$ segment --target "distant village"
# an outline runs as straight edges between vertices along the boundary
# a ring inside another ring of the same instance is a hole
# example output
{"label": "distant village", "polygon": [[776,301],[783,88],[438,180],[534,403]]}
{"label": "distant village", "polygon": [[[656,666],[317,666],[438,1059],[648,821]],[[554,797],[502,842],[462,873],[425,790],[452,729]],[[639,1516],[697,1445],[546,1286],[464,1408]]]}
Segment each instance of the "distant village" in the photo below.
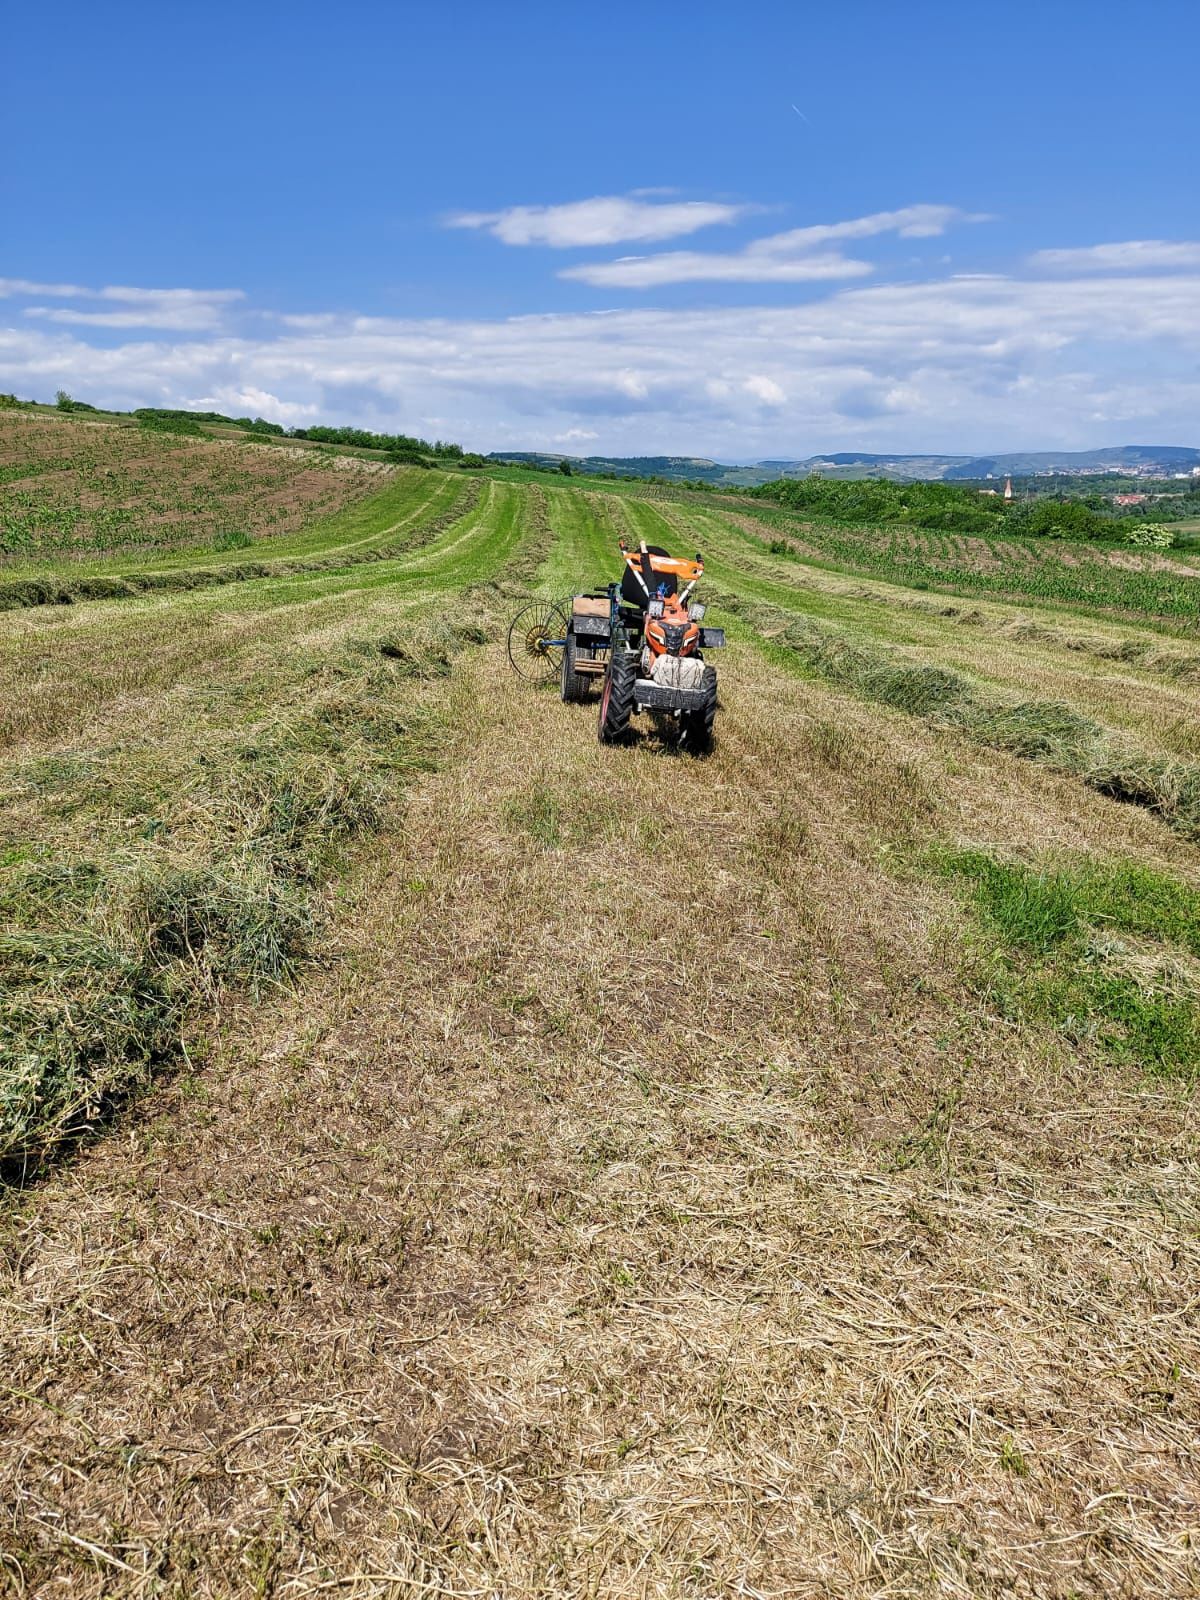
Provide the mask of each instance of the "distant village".
{"label": "distant village", "polygon": [[[1169,480],[1200,483],[1200,466],[1193,467],[1188,471],[1177,471],[1168,475],[1148,465],[1128,466],[1107,466],[1076,467],[1069,475],[1074,478],[1093,477],[1117,477],[1152,480],[1159,482]],[[1126,491],[1113,493],[1109,498],[1115,507],[1133,508],[1163,497],[1161,493],[1156,495],[1145,492]],[[1005,477],[1003,491],[996,488],[986,487],[979,490],[982,495],[1000,496],[1010,501],[1014,498],[1011,475]],[[1060,470],[1042,469],[1025,475],[1029,478],[1055,479],[1064,475]],[[986,474],[990,480],[994,474]]]}

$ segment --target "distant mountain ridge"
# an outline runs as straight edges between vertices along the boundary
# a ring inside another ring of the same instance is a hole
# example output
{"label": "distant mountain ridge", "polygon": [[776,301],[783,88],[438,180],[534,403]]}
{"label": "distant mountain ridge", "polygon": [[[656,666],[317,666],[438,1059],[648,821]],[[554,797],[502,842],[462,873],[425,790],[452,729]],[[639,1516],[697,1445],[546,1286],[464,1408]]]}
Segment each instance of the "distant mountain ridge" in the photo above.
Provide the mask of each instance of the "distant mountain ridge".
{"label": "distant mountain ridge", "polygon": [[727,464],[692,456],[577,457],[545,452],[493,452],[489,460],[554,469],[566,461],[580,474],[607,474],[637,478],[660,477],[675,481],[697,480],[730,487],[749,486],[782,478],[805,477],[817,473],[832,478],[888,478],[897,480],[950,481],[1050,474],[1092,474],[1115,473],[1166,477],[1200,467],[1200,449],[1180,446],[1125,445],[1086,451],[1007,452],[990,455],[883,454],[863,452],[836,452],[799,459],[771,458],[748,464]]}

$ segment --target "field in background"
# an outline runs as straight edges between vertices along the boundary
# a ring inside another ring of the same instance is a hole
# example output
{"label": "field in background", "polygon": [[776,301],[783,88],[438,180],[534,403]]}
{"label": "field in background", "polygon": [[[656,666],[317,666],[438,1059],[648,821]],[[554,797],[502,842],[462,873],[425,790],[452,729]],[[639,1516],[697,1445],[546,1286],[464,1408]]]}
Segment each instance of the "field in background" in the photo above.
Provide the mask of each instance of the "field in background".
{"label": "field in background", "polygon": [[[1199,1197],[1192,1100],[1200,1052],[1200,580],[1186,564],[1062,545],[821,527],[739,500],[505,472],[480,476],[409,468],[355,482],[353,503],[310,505],[303,525],[254,525],[255,556],[143,527],[116,559],[19,568],[0,622],[0,1109],[8,1176],[1,1330],[7,1401],[0,1549],[13,1586],[94,1594],[592,1595],[1196,1595]],[[706,555],[710,619],[729,628],[714,755],[691,761],[647,732],[620,750],[597,746],[594,713],[512,679],[499,641],[518,598],[607,582],[620,534]],[[145,456],[185,496],[200,444]]]}
{"label": "field in background", "polygon": [[0,410],[0,573],[5,562],[102,556],[127,551],[152,553],[175,548],[240,548],[263,538],[294,531],[376,489],[388,466],[244,442],[228,443],[17,410]]}
{"label": "field in background", "polygon": [[775,553],[863,575],[883,578],[913,588],[1011,600],[1033,605],[1046,603],[1175,625],[1188,633],[1197,625],[1200,556],[1186,548],[1164,554],[1074,541],[1006,534],[986,536],[942,533],[915,527],[848,527],[809,521],[751,500],[737,501],[735,514],[744,530],[755,524],[777,543]]}

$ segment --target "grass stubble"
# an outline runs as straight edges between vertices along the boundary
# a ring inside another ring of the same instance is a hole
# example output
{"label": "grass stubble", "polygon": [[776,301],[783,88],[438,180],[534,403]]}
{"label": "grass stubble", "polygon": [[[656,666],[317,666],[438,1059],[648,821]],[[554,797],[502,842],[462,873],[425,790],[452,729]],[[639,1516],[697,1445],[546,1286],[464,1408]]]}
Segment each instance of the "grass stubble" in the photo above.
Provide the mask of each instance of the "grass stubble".
{"label": "grass stubble", "polygon": [[[266,627],[260,611],[247,634],[225,615],[205,613],[227,674],[174,648],[170,616],[161,628],[166,666],[136,659],[137,682],[77,679],[57,700],[28,697],[12,716],[44,731],[80,714],[91,735],[81,747],[24,742],[3,769],[5,816],[0,842],[0,906],[7,931],[0,938],[0,1166],[26,1174],[62,1139],[87,1129],[147,1083],[182,1048],[181,1027],[195,1005],[240,982],[256,992],[292,978],[311,945],[313,885],[340,866],[347,840],[378,827],[410,776],[438,758],[437,714],[411,684],[445,677],[455,655],[499,626],[499,593],[485,593],[466,619],[440,610],[435,583],[410,595],[407,607],[374,606],[355,590],[277,608]],[[502,507],[509,565],[519,577],[546,539],[544,508],[533,500]],[[462,518],[429,522],[428,541],[442,534],[449,548],[490,533],[492,517],[476,513],[477,491]],[[121,613],[107,659],[118,662],[148,640],[136,614]],[[75,652],[84,655],[104,624],[82,617]],[[368,632],[372,615],[389,624],[386,632]],[[145,697],[165,680],[170,692]]]}
{"label": "grass stubble", "polygon": [[[735,619],[715,755],[692,763],[645,741],[601,751],[589,713],[505,677],[497,646],[410,656],[404,622],[366,634],[334,609],[327,633],[373,639],[372,668],[404,675],[380,700],[416,693],[442,729],[438,769],[406,777],[405,798],[305,893],[325,932],[297,991],[221,991],[217,1015],[197,1014],[191,1057],[108,1134],[14,1202],[5,1221],[8,1428],[0,1543],[14,1590],[89,1594],[1179,1596],[1197,1592],[1197,1186],[1189,1083],[1146,1055],[1130,1060],[1119,1018],[1098,1030],[1037,1001],[1055,961],[1188,1004],[1196,847],[1150,812],[1087,793],[1074,777],[780,665],[786,649]],[[535,514],[521,557],[472,592],[472,609],[538,578],[550,524]],[[1112,925],[1128,861],[1158,884],[1149,926]]]}

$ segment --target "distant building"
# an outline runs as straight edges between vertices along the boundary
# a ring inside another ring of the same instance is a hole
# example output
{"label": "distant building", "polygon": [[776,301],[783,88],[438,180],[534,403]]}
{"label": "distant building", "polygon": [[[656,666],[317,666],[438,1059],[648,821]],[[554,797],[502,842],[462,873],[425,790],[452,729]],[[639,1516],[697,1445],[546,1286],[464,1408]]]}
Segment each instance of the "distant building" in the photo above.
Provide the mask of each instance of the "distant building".
{"label": "distant building", "polygon": [[1145,503],[1149,497],[1144,493],[1118,493],[1113,496],[1113,504],[1119,506],[1133,506]]}

